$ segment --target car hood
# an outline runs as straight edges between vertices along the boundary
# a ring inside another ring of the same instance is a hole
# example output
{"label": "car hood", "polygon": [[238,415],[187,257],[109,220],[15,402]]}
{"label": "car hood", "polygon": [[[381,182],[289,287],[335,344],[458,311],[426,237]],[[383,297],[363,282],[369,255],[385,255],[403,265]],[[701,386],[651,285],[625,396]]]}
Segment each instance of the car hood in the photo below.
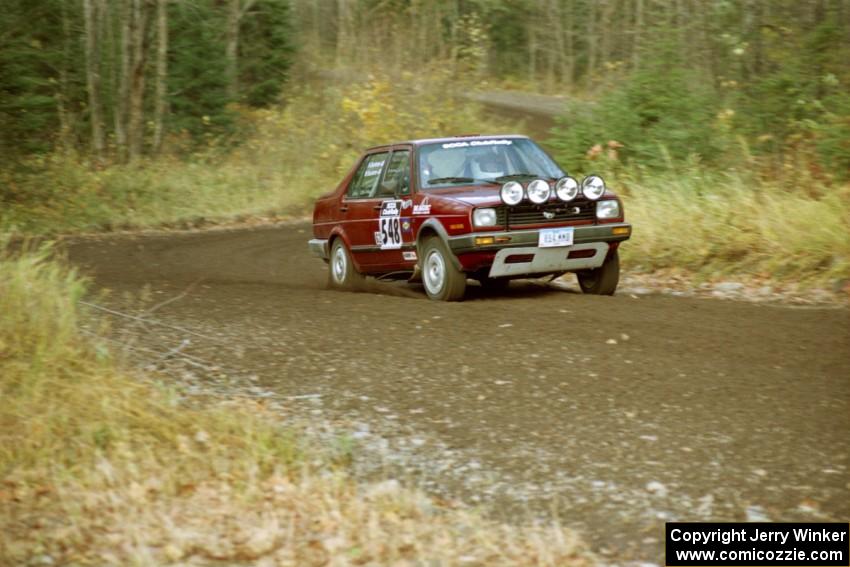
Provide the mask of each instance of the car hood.
{"label": "car hood", "polygon": [[427,190],[424,194],[434,197],[438,197],[451,199],[465,203],[476,207],[487,206],[495,206],[501,204],[499,185],[473,185],[471,186],[461,186]]}

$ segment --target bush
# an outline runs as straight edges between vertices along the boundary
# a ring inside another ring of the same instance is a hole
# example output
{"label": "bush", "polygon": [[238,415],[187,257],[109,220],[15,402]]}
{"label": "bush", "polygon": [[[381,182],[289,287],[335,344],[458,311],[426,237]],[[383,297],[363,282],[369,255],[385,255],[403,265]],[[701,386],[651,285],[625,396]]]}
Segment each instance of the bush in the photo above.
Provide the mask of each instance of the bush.
{"label": "bush", "polygon": [[850,179],[850,94],[844,93],[837,93],[824,100],[824,107],[825,111],[822,119],[813,126],[815,137],[815,143],[820,160],[828,170],[834,172],[837,178],[844,180]]}
{"label": "bush", "polygon": [[[594,102],[572,102],[552,131],[551,144],[563,162],[586,172],[599,151],[592,148],[614,141],[623,146],[616,151],[619,163],[654,168],[696,160],[710,167],[729,171],[758,169],[765,178],[785,177],[787,168],[805,169],[822,182],[850,179],[850,95],[847,91],[846,52],[843,28],[830,20],[801,36],[794,36],[787,30],[768,33],[764,38],[766,56],[757,74],[735,58],[744,56],[744,45],[714,79],[687,66],[677,45],[662,39],[642,54],[642,66],[606,92],[594,94]],[[747,145],[747,154],[741,156],[739,138]],[[759,159],[750,162],[750,152]]]}
{"label": "bush", "polygon": [[631,75],[623,84],[600,96],[597,102],[572,102],[564,115],[558,118],[549,143],[555,150],[556,156],[562,163],[586,172],[593,156],[587,153],[592,147],[614,141],[624,146],[618,150],[618,158],[625,163],[637,163],[649,167],[665,165],[669,160],[683,161],[694,155],[705,161],[715,161],[722,155],[727,142],[725,134],[718,122],[719,107],[715,93],[696,77],[694,73],[680,66],[673,55],[661,55],[650,59],[651,66],[643,68]]}

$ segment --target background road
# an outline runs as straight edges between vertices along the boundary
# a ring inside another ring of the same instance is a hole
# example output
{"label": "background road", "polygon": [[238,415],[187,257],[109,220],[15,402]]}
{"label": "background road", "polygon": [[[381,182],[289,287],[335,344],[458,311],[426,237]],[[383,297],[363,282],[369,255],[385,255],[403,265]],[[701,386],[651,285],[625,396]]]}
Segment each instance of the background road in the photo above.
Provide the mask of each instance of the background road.
{"label": "background road", "polygon": [[[597,551],[616,559],[662,561],[664,520],[849,520],[850,504],[850,313],[842,309],[796,308],[657,296],[589,297],[535,283],[520,283],[497,295],[470,286],[468,301],[452,304],[429,302],[417,287],[375,282],[365,294],[326,290],[326,267],[307,253],[308,224],[274,228],[182,234],[117,236],[78,240],[68,245],[70,259],[112,293],[100,303],[127,310],[127,294],[148,290],[157,302],[177,298],[155,311],[159,320],[200,332],[210,340],[193,336],[187,353],[235,370],[231,382],[250,382],[256,390],[283,396],[309,396],[308,411],[350,423],[355,438],[367,440],[380,433],[384,444],[405,449],[418,470],[410,472],[434,493],[494,506],[495,515],[555,515],[584,532]],[[177,341],[180,331],[151,329],[147,340]]]}

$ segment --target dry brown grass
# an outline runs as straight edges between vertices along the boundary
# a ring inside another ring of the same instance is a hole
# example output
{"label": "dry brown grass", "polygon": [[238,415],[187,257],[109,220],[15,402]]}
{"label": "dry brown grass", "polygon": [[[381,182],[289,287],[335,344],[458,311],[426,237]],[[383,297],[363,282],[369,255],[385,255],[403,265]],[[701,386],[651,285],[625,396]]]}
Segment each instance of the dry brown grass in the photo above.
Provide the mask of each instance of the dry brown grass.
{"label": "dry brown grass", "polygon": [[780,180],[760,180],[754,175],[731,172],[716,172],[696,167],[675,171],[638,175],[634,171],[622,173],[612,180],[614,187],[623,196],[627,220],[634,225],[633,237],[623,248],[624,258],[632,268],[644,271],[680,269],[704,279],[745,277],[777,282],[804,282],[808,285],[829,285],[850,278],[850,241],[847,237],[847,226],[850,221],[850,185],[826,185],[815,180],[791,183]]}
{"label": "dry brown grass", "polygon": [[7,542],[7,558],[17,563],[48,555],[59,562],[123,565],[205,564],[216,561],[253,562],[263,565],[589,565],[591,561],[574,534],[556,525],[545,527],[516,527],[491,523],[468,511],[443,509],[421,494],[393,485],[359,486],[342,474],[271,475],[257,478],[241,487],[230,478],[211,479],[173,492],[161,488],[168,468],[140,476],[104,460],[85,482],[71,480],[46,487],[20,486],[6,491],[4,506],[10,513],[1,526]]}
{"label": "dry brown grass", "polygon": [[313,565],[585,565],[593,561],[574,533],[558,525],[512,526],[492,522],[471,511],[442,504],[392,481],[360,485],[326,450],[306,440],[293,425],[281,425],[281,414],[267,412],[263,405],[247,399],[187,408],[174,393],[142,376],[129,376],[101,345],[80,334],[80,318],[76,301],[85,293],[84,281],[50,258],[49,249],[17,255],[0,253],[0,564],[184,565],[209,564]]}

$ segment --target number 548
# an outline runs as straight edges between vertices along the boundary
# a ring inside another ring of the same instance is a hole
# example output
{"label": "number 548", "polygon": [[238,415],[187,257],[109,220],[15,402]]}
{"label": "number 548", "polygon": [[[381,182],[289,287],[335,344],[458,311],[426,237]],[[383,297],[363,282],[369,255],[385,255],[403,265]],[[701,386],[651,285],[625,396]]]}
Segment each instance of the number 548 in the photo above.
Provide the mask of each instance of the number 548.
{"label": "number 548", "polygon": [[398,218],[383,218],[381,221],[381,228],[383,244],[401,243],[400,224]]}

